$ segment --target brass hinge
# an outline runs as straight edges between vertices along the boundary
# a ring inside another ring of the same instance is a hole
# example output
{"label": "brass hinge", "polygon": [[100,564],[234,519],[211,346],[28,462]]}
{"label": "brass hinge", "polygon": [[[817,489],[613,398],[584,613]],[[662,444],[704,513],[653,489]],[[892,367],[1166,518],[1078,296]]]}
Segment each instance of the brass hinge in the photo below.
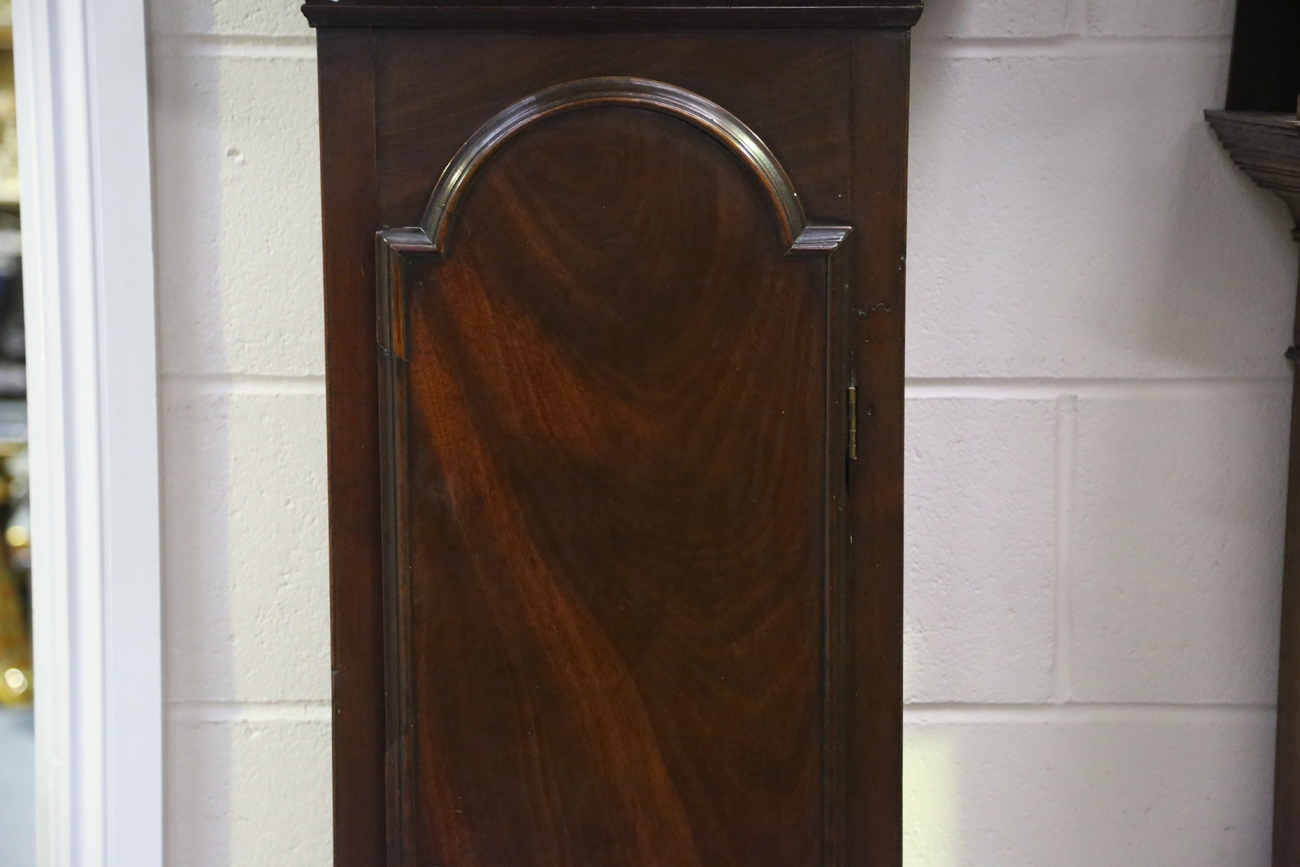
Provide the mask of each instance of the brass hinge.
{"label": "brass hinge", "polygon": [[847,391],[848,429],[848,459],[857,461],[857,397],[855,385],[849,385]]}

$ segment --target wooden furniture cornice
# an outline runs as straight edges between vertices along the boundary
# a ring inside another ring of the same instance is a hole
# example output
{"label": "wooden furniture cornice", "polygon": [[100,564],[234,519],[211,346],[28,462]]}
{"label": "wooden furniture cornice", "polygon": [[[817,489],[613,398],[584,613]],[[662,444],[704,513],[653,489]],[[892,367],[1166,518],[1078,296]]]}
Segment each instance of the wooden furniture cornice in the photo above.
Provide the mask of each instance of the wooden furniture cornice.
{"label": "wooden furniture cornice", "polygon": [[1204,114],[1235,163],[1257,184],[1283,197],[1295,212],[1300,196],[1300,122],[1292,113],[1226,111],[1211,111]]}
{"label": "wooden furniture cornice", "polygon": [[[1281,614],[1273,835],[1273,867],[1293,867],[1300,864],[1300,381],[1293,389],[1288,496],[1283,571],[1283,594]],[[1236,164],[1260,186],[1279,195],[1289,206],[1297,225],[1292,236],[1300,242],[1300,123],[1292,113],[1236,111],[1207,111],[1205,115]],[[1288,358],[1295,361],[1300,340],[1300,322],[1298,318]]]}
{"label": "wooden furniture cornice", "polygon": [[421,0],[386,0],[382,3],[357,0],[308,0],[302,9],[312,27],[412,27],[438,29],[474,28],[577,31],[695,29],[839,29],[843,28],[908,29],[916,23],[922,12],[922,2],[833,2],[798,3],[779,0],[751,0],[746,4],[674,2],[670,0],[645,0],[632,4],[538,3],[527,0],[487,3],[457,2],[432,2]]}

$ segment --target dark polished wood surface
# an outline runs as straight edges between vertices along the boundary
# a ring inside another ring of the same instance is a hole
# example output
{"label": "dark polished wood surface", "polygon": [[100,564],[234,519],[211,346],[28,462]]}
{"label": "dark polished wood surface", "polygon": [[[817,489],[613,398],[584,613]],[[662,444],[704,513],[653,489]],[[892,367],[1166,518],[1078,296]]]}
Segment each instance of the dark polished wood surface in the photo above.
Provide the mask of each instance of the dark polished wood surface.
{"label": "dark polished wood surface", "polygon": [[1236,15],[1226,108],[1232,111],[1271,112],[1295,112],[1300,91],[1300,4],[1292,0],[1237,0]]}
{"label": "dark polished wood surface", "polygon": [[[1295,867],[1300,864],[1300,379],[1293,386],[1287,502],[1287,527],[1285,539],[1281,615],[1276,761],[1275,768],[1273,840],[1273,867]],[[1292,346],[1300,346],[1300,315],[1296,316]],[[1292,203],[1300,227],[1300,211],[1295,210],[1300,203]],[[1300,228],[1292,236],[1300,242]]]}
{"label": "dark polished wood surface", "polygon": [[677,0],[641,0],[629,4],[612,3],[552,2],[548,0],[499,0],[495,2],[438,2],[434,0],[309,0],[301,9],[315,27],[394,27],[454,29],[594,30],[598,31],[661,30],[680,28],[774,29],[839,28],[910,28],[919,18],[923,6],[916,0],[826,0],[809,4],[787,0],[752,0],[742,5],[719,2],[702,3]]}
{"label": "dark polished wood surface", "polygon": [[376,305],[373,234],[379,226],[375,140],[375,39],[369,30],[323,30],[318,33],[325,311],[333,713],[334,841],[337,867],[383,864],[385,853],[385,753],[383,604],[380,575],[382,545],[380,528],[378,379],[375,346]]}
{"label": "dark polished wood surface", "polygon": [[825,260],[787,259],[788,228],[756,176],[702,130],[656,113],[600,104],[524,132],[483,170],[437,263],[393,268],[393,361],[392,466],[387,485],[402,536],[390,575],[399,618],[410,625],[407,645],[389,667],[404,694],[412,777],[390,781],[404,815],[420,816],[390,850],[390,864],[817,865],[824,857],[823,741],[843,739],[830,728],[823,634],[842,627],[828,597],[844,534],[831,524],[845,479],[842,404],[829,401],[830,382],[845,382],[843,348],[829,346],[827,324],[834,297]]}
{"label": "dark polished wood surface", "polygon": [[[908,44],[905,32],[531,34],[329,29],[321,31],[335,684],[336,865],[838,865],[896,867],[901,861],[901,568],[902,342]],[[591,78],[620,79],[623,96],[494,128],[491,122],[540,93],[565,102]],[[858,461],[848,462],[846,387],[857,391]],[[626,79],[668,83],[649,99]]]}
{"label": "dark polished wood surface", "polygon": [[1244,112],[1211,110],[1204,113],[1220,140],[1234,160],[1257,184],[1278,194],[1292,206],[1300,197],[1300,125],[1295,112]]}

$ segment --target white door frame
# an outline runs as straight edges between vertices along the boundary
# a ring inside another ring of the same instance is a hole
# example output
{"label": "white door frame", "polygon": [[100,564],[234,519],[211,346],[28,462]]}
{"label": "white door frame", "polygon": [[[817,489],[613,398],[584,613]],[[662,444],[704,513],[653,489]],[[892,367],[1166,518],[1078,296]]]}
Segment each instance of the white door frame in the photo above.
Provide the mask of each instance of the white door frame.
{"label": "white door frame", "polygon": [[162,698],[158,419],[152,202],[145,0],[14,0],[14,28],[19,120],[31,472],[37,783],[37,850],[39,867],[161,867],[163,860]]}

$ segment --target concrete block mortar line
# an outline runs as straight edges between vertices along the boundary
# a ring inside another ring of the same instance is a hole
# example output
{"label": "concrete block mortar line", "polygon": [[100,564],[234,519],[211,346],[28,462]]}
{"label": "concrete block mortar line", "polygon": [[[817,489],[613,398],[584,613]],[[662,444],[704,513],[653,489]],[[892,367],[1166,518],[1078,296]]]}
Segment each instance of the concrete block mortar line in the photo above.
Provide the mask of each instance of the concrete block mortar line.
{"label": "concrete block mortar line", "polygon": [[164,374],[160,379],[160,384],[165,394],[204,396],[265,395],[295,396],[300,395],[325,395],[325,379],[323,375],[281,376],[267,376],[236,374]]}
{"label": "concrete block mortar line", "polygon": [[1052,703],[1063,704],[1072,698],[1072,678],[1071,655],[1073,640],[1071,548],[1074,513],[1074,499],[1077,457],[1078,413],[1078,396],[1066,393],[1057,399],[1055,489],[1055,566],[1054,587],[1055,605]]}
{"label": "concrete block mortar line", "polygon": [[151,47],[172,54],[181,54],[199,57],[316,60],[316,39],[314,33],[298,35],[251,35],[153,32],[151,36]]}
{"label": "concrete block mortar line", "polygon": [[183,724],[220,724],[240,722],[331,722],[332,710],[330,701],[277,701],[259,702],[211,701],[205,702],[185,701],[168,703],[165,715],[168,722]]}
{"label": "concrete block mortar line", "polygon": [[1131,400],[1254,399],[1285,397],[1290,393],[1291,383],[1288,377],[1280,375],[1276,377],[1234,378],[1003,378],[996,377],[942,378],[909,377],[905,381],[905,397],[912,399],[1054,400],[1065,394],[1072,394],[1082,399]]}
{"label": "concrete block mortar line", "polygon": [[1270,719],[1277,713],[1274,705],[1123,703],[999,704],[933,703],[905,705],[903,716],[905,725],[1073,725],[1119,724],[1174,725],[1184,724],[1217,725]]}
{"label": "concrete block mortar line", "polygon": [[1020,58],[1027,59],[1054,59],[1124,57],[1225,57],[1231,52],[1231,36],[1097,36],[1063,35],[1051,37],[918,37],[913,43],[913,57],[918,60],[941,59],[995,60]]}

